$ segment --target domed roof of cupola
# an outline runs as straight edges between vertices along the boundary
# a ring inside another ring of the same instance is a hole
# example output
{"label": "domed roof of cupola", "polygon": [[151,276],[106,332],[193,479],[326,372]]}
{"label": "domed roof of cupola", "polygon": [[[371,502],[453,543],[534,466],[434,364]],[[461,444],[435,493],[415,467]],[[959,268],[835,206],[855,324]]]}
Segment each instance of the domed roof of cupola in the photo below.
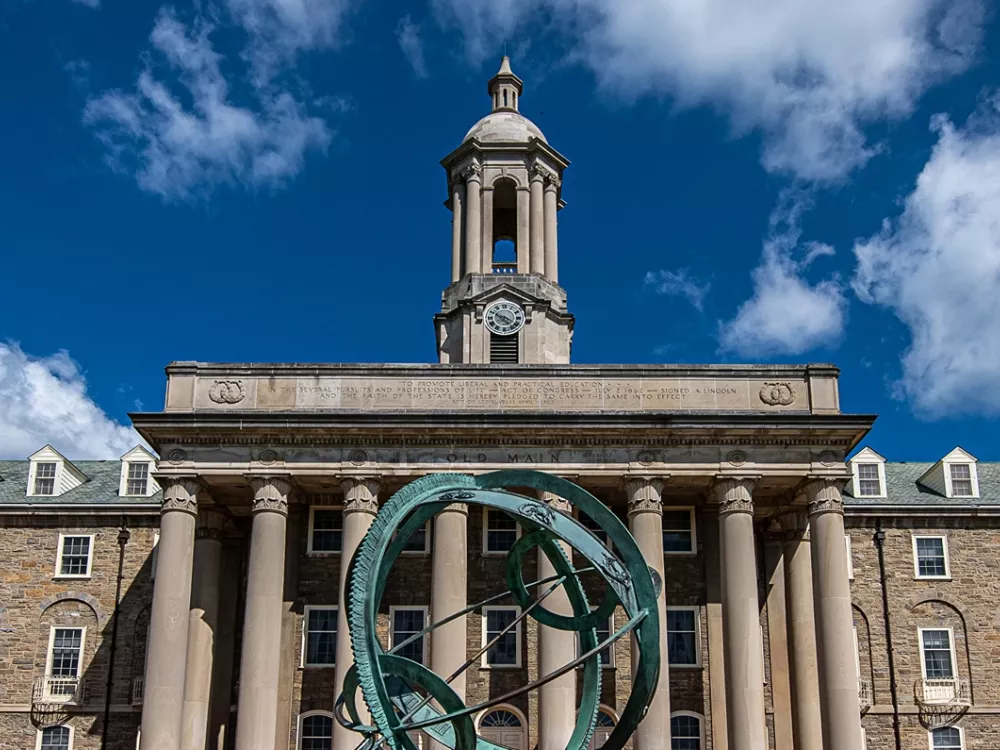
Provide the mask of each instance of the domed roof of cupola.
{"label": "domed roof of cupola", "polygon": [[545,136],[537,126],[518,112],[519,104],[518,100],[523,90],[523,82],[511,70],[509,58],[505,55],[502,59],[499,71],[488,83],[488,90],[492,104],[492,112],[483,118],[470,129],[463,140],[465,142],[473,138],[483,143],[527,143],[532,137],[547,143]]}
{"label": "domed roof of cupola", "polygon": [[473,138],[483,143],[527,143],[530,138],[536,138],[547,143],[545,136],[537,125],[516,111],[499,109],[482,118],[468,132],[463,140],[467,141]]}

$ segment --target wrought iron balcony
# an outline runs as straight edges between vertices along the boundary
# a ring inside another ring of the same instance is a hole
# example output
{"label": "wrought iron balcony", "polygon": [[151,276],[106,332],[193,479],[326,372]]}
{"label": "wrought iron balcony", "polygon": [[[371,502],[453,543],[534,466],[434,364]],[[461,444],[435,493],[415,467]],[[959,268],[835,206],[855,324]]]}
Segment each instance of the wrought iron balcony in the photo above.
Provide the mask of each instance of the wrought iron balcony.
{"label": "wrought iron balcony", "polygon": [[143,704],[144,696],[144,675],[139,675],[134,677],[133,676],[131,688],[131,705],[138,706]]}
{"label": "wrought iron balcony", "polygon": [[873,704],[872,689],[871,683],[866,680],[859,680],[859,701],[861,713],[864,713],[870,709]]}
{"label": "wrought iron balcony", "polygon": [[496,262],[492,264],[492,273],[495,275],[508,275],[517,273],[517,262]]}
{"label": "wrought iron balcony", "polygon": [[84,681],[77,677],[71,677],[44,675],[36,678],[33,687],[32,701],[34,706],[55,704],[76,705],[82,705],[85,698]]}
{"label": "wrought iron balcony", "polygon": [[961,678],[922,678],[915,682],[914,691],[915,699],[918,704],[926,706],[932,705],[971,706],[971,700],[968,680]]}

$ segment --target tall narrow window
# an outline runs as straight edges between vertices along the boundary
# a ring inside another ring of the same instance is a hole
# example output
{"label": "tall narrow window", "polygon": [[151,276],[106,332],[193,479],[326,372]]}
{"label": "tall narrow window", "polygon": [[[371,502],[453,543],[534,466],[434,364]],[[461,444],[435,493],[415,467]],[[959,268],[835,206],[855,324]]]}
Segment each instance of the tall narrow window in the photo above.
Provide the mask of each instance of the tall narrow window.
{"label": "tall narrow window", "polygon": [[521,637],[520,622],[514,625],[520,613],[519,607],[483,607],[483,646],[497,639],[487,650],[483,658],[483,665],[497,667],[520,667],[520,647]]}
{"label": "tall narrow window", "polygon": [[338,608],[331,606],[313,607],[308,605],[305,609],[304,655],[303,666],[310,667],[317,667],[334,666],[336,657],[337,630],[338,620]]}
{"label": "tall narrow window", "polygon": [[943,629],[925,629],[920,631],[923,659],[924,677],[929,680],[952,680],[955,676],[952,650],[951,631]]}
{"label": "tall narrow window", "polygon": [[340,552],[342,544],[343,522],[343,513],[341,509],[319,508],[312,508],[310,523],[309,553],[325,553]]}
{"label": "tall narrow window", "polygon": [[69,577],[82,578],[89,577],[91,572],[91,558],[93,537],[89,535],[72,536],[63,534],[60,538],[57,568],[57,577]]}
{"label": "tall narrow window", "polygon": [[305,715],[300,719],[299,750],[330,750],[332,746],[333,720],[331,716],[321,713]]}
{"label": "tall narrow window", "polygon": [[506,107],[508,106],[508,92],[505,88],[503,91],[503,106]]}
{"label": "tall narrow window", "polygon": [[949,572],[946,537],[942,536],[913,536],[915,565],[917,578],[943,579],[949,577]]}
{"label": "tall narrow window", "polygon": [[514,519],[502,511],[486,508],[484,512],[484,554],[498,554],[508,552],[517,540],[518,536],[518,525]]}
{"label": "tall narrow window", "polygon": [[149,467],[149,463],[140,462],[128,464],[128,472],[126,493],[130,496],[142,496],[147,495]]}
{"label": "tall narrow window", "polygon": [[681,510],[664,510],[662,518],[663,530],[663,545],[665,553],[694,553],[693,511],[688,509]]}
{"label": "tall narrow window", "polygon": [[973,488],[971,468],[970,464],[950,464],[950,471],[952,496],[957,497],[970,497],[974,495]]}
{"label": "tall narrow window", "polygon": [[34,487],[33,495],[53,495],[55,489],[56,463],[50,462],[36,464]]}
{"label": "tall narrow window", "polygon": [[671,750],[702,750],[702,731],[701,720],[698,716],[688,713],[678,713],[670,718],[671,734]]}
{"label": "tall narrow window", "polygon": [[667,607],[667,650],[670,667],[695,667],[700,666],[699,620],[699,611],[697,607]]}
{"label": "tall narrow window", "polygon": [[66,701],[71,700],[76,694],[79,683],[85,629],[80,628],[55,627],[51,630],[45,693],[51,698]]}
{"label": "tall narrow window", "polygon": [[400,648],[396,648],[407,641],[426,627],[427,610],[423,607],[398,607],[392,608],[391,615],[390,644],[394,653],[417,662],[425,663],[427,634],[416,638]]}
{"label": "tall narrow window", "polygon": [[517,364],[519,361],[519,334],[507,335],[499,335],[490,331],[490,363],[497,364]]}
{"label": "tall narrow window", "polygon": [[877,497],[883,495],[880,478],[879,465],[875,463],[865,463],[857,465],[859,494],[864,497],[868,496]]}
{"label": "tall narrow window", "polygon": [[71,728],[67,726],[60,725],[58,726],[47,727],[41,731],[38,746],[38,750],[70,750],[72,737]]}

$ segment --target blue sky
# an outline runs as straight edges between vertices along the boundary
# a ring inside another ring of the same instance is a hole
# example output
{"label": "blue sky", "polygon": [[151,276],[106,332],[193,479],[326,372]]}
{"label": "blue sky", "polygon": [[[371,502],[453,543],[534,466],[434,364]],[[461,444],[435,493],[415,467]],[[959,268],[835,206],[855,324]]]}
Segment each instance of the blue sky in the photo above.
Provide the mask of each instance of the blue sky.
{"label": "blue sky", "polygon": [[133,440],[126,413],[162,407],[165,364],[173,360],[431,362],[435,353],[431,320],[449,278],[450,232],[441,159],[490,106],[484,89],[506,47],[525,86],[521,109],[569,159],[560,229],[560,278],[577,319],[573,358],[576,363],[833,362],[840,366],[843,410],[880,415],[870,443],[891,460],[932,460],[960,444],[983,460],[1000,460],[996,431],[1000,399],[1000,29],[994,0],[752,0],[429,0],[425,3],[361,0],[86,0],[11,0],[0,5],[0,58],[4,117],[0,118],[0,241],[6,285],[0,299],[0,455],[22,458],[46,441],[79,458],[119,455]]}

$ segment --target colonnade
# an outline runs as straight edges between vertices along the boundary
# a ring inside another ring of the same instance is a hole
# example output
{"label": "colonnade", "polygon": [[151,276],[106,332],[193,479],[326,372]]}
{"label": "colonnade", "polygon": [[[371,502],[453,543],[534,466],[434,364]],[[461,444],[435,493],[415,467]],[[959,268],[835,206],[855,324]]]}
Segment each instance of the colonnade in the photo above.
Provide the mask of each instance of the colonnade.
{"label": "colonnade", "polygon": [[[539,166],[534,166],[528,172],[528,185],[516,187],[517,235],[515,242],[517,250],[517,272],[538,274],[553,282],[558,283],[558,190],[562,182],[555,174]],[[464,169],[451,184],[452,234],[452,282],[458,281],[468,273],[492,274],[493,258],[493,183],[484,185],[483,170],[477,163]]]}
{"label": "colonnade", "polygon": [[[206,730],[213,685],[213,639],[218,609],[222,517],[209,505],[199,512],[199,498],[206,499],[203,486],[196,476],[161,478],[164,489],[157,575],[154,585],[140,750],[206,750]],[[797,750],[848,750],[860,747],[861,735],[840,479],[814,478],[802,484],[804,513],[791,516],[784,544],[794,735]],[[715,746],[736,750],[766,750],[764,671],[754,525],[753,477],[721,476],[711,486],[718,513],[726,721],[727,737],[715,737]],[[235,744],[237,750],[270,750],[276,746],[287,513],[292,484],[289,476],[249,475],[253,504]],[[662,509],[665,477],[633,476],[625,478],[630,530],[645,558],[665,582],[656,605],[660,619],[661,673],[652,705],[632,739],[635,750],[670,750],[670,704],[666,622],[667,580],[664,566]],[[467,607],[468,508],[454,503],[434,518],[430,618],[437,622]],[[576,675],[571,672],[540,687],[538,750],[564,750],[575,723]],[[343,478],[344,508],[341,560],[350,560],[375,517],[383,487],[378,477]],[[468,658],[464,616],[430,633],[431,668],[446,678]],[[539,627],[539,676],[543,676],[575,658],[575,634]],[[342,565],[335,676],[336,695],[352,662],[343,596],[347,565]],[[361,738],[334,723],[333,750],[354,750]],[[563,513],[572,510],[563,499],[543,494],[541,499]],[[569,605],[557,590],[546,604],[555,610]],[[451,683],[458,694],[465,698],[464,676]],[[547,576],[548,559],[539,558],[539,576]]]}

